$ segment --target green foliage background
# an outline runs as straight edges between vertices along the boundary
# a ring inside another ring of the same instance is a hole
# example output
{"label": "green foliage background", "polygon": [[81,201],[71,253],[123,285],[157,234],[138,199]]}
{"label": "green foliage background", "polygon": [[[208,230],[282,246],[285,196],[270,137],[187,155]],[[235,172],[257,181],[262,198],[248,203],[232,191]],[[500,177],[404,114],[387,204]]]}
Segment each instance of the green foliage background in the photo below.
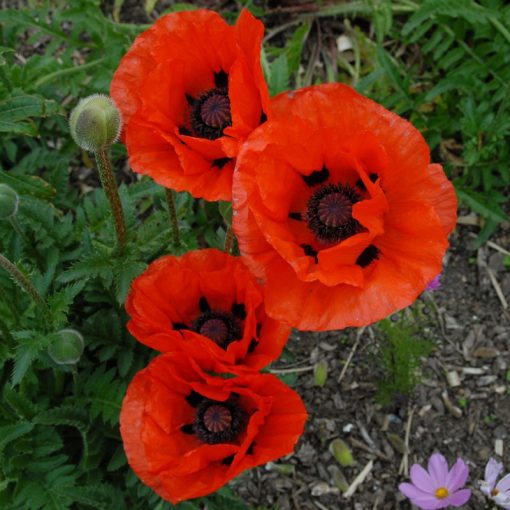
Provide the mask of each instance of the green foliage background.
{"label": "green foliage background", "polygon": [[[66,117],[78,98],[97,92],[107,93],[113,71],[136,35],[147,27],[114,21],[123,2],[107,8],[94,0],[74,0],[70,2],[37,2],[0,12],[0,181],[13,187],[20,194],[19,230],[7,221],[0,222],[0,251],[28,276],[49,305],[49,313],[39,309],[0,269],[0,377],[3,387],[0,408],[0,507],[6,510],[44,510],[133,508],[172,509],[141,483],[127,466],[118,431],[118,414],[127,383],[152,355],[126,332],[123,304],[131,280],[158,256],[206,246],[222,247],[230,208],[193,200],[183,192],[176,197],[182,242],[178,247],[173,243],[164,190],[148,179],[139,179],[127,170],[125,150],[119,143],[112,148],[129,235],[127,252],[121,256],[114,251],[115,237],[108,204],[87,154],[80,152],[69,136]],[[412,121],[422,132],[455,183],[460,200],[485,220],[478,241],[482,244],[506,218],[504,206],[510,180],[508,88],[510,81],[510,6],[498,0],[434,0],[397,2],[369,0],[336,3],[318,2],[310,13],[294,15],[286,26],[259,3],[247,6],[269,22],[263,60],[271,93],[323,81],[344,81]],[[46,352],[55,332],[68,326],[79,330],[85,338],[85,353],[76,365],[57,365]],[[316,23],[334,19],[352,43],[353,59],[336,52],[336,57],[317,46]],[[247,508],[226,489],[205,500],[177,506],[183,510],[203,508],[206,501],[208,510]],[[224,14],[233,22],[239,9],[234,5]],[[174,9],[190,8],[179,3]]]}

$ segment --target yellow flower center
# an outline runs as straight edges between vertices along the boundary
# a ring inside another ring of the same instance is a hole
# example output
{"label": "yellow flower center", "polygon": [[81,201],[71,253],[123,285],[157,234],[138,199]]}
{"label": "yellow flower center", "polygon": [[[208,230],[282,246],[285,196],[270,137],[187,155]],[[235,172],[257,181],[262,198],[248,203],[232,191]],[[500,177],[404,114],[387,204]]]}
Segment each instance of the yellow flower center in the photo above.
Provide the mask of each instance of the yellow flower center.
{"label": "yellow flower center", "polygon": [[496,488],[494,488],[491,492],[491,496],[494,497],[498,495],[500,491]]}
{"label": "yellow flower center", "polygon": [[439,499],[445,499],[449,494],[448,490],[444,487],[439,487],[435,492],[435,496]]}

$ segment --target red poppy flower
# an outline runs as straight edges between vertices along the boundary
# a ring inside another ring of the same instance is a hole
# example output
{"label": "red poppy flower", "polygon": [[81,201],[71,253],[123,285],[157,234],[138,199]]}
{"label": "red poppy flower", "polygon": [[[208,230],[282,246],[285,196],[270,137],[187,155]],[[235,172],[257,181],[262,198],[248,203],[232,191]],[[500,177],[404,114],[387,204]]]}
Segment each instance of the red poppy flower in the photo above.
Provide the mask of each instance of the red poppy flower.
{"label": "red poppy flower", "polygon": [[127,147],[130,165],[135,172],[148,175],[161,185],[210,200],[230,200],[234,162],[240,142],[264,119],[269,97],[260,62],[260,51],[264,26],[246,10],[242,11],[235,26],[229,26],[217,13],[206,10],[170,13],[160,18],[150,29],[140,35],[120,63],[111,83],[111,95],[122,113],[124,124],[123,138]]}
{"label": "red poppy flower", "polygon": [[442,259],[448,245],[447,236],[455,226],[457,201],[453,187],[446,178],[440,165],[430,163],[429,148],[419,132],[408,122],[344,85],[328,84],[280,95],[272,102],[273,118],[253,132],[245,144],[238,158],[233,194],[234,216],[233,224],[242,254],[251,270],[265,282],[265,304],[268,315],[304,330],[324,330],[366,325],[412,303],[441,270]]}
{"label": "red poppy flower", "polygon": [[207,360],[210,356],[216,360],[216,370],[220,371],[229,366],[234,372],[263,368],[279,356],[290,334],[290,327],[267,316],[264,309],[263,292],[239,258],[214,249],[190,251],[181,257],[167,256],[153,262],[143,274],[134,280],[126,304],[126,309],[131,318],[128,324],[129,331],[141,342],[162,352],[183,351],[196,358]]}
{"label": "red poppy flower", "polygon": [[291,453],[303,430],[307,415],[299,395],[272,375],[255,374],[226,379],[206,375],[192,360],[177,353],[167,353],[158,357],[136,375],[127,390],[120,416],[120,430],[129,463],[141,480],[161,496],[175,504],[181,501],[211,493],[245,470]]}

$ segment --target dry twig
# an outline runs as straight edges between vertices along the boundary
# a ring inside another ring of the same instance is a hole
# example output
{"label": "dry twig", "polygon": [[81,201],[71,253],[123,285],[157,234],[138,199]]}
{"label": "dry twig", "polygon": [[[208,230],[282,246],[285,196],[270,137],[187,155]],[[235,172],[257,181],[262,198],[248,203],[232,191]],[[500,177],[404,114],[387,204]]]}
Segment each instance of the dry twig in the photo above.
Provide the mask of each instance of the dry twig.
{"label": "dry twig", "polygon": [[353,356],[357,349],[360,341],[360,339],[364,332],[366,328],[367,327],[363,327],[359,328],[356,334],[356,339],[354,344],[351,350],[344,366],[338,378],[337,382],[340,383],[345,375],[346,372],[351,361]]}
{"label": "dry twig", "polygon": [[370,460],[359,474],[351,484],[348,489],[343,496],[346,498],[350,498],[361,484],[362,484],[369,474],[373,468],[373,460]]}
{"label": "dry twig", "polygon": [[415,410],[413,406],[409,412],[407,423],[406,422],[405,441],[406,450],[403,456],[399,470],[399,474],[403,474],[407,476],[408,474],[408,468],[409,448],[409,444],[412,422],[412,421]]}

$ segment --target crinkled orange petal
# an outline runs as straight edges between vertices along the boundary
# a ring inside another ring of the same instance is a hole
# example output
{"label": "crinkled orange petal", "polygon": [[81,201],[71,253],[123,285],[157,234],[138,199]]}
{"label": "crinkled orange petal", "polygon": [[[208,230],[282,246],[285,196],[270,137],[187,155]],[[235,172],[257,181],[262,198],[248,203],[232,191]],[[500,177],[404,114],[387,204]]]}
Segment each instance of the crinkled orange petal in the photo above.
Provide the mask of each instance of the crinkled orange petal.
{"label": "crinkled orange petal", "polygon": [[[120,421],[122,438],[129,463],[137,475],[163,498],[174,503],[210,494],[246,469],[274,460],[291,452],[302,433],[307,416],[303,403],[297,394],[273,376],[253,373],[231,379],[224,379],[206,374],[199,366],[176,353],[167,353],[154,359],[147,368],[138,373],[129,386],[122,407]],[[181,427],[195,418],[195,411],[185,399],[192,389],[209,398],[223,400],[232,394],[239,395],[239,404],[248,415],[248,422],[239,437],[227,443],[204,444],[197,435],[182,432]]]}
{"label": "crinkled orange petal", "polygon": [[[268,108],[269,98],[260,63],[260,50],[264,26],[244,9],[235,27],[228,25],[216,12],[200,9],[192,12],[183,11],[162,16],[150,29],[138,36],[133,45],[123,58],[112,80],[111,95],[122,113],[124,124],[122,137],[127,146],[130,164],[134,171],[151,177],[163,186],[210,200],[230,200],[234,163],[228,160],[236,157],[241,143],[262,120],[262,110]],[[214,141],[191,135],[190,101],[198,99],[204,93],[215,88],[215,75],[221,72],[229,74],[228,89],[233,125],[223,130],[224,135]]]}
{"label": "crinkled orange petal", "polygon": [[[457,202],[453,188],[438,165],[429,165],[429,150],[422,136],[411,124],[343,85],[327,84],[282,94],[273,100],[271,120],[254,131],[245,144],[239,156],[233,186],[234,228],[242,255],[251,271],[265,283],[266,310],[269,315],[300,329],[324,330],[369,324],[411,304],[434,276],[440,272],[442,259],[448,244],[447,235],[455,225]],[[313,168],[305,157],[294,168],[294,147],[300,147],[300,153],[315,154],[319,171],[323,162],[329,172],[325,182],[353,186],[362,198],[352,206],[352,215],[363,227],[361,232],[329,247],[302,237],[316,253],[317,263],[303,250],[296,236],[303,235],[307,224],[285,220],[285,216],[295,208],[306,207],[306,198],[323,184],[313,184],[305,191],[285,177],[293,172],[310,172]]]}
{"label": "crinkled orange petal", "polygon": [[[162,352],[179,352],[192,356],[203,363],[213,359],[215,370],[241,373],[247,370],[263,368],[279,356],[290,334],[290,327],[276,322],[265,314],[262,290],[240,259],[214,249],[190,251],[181,257],[165,256],[152,263],[145,272],[133,281],[126,303],[126,309],[131,319],[128,323],[128,328],[132,335],[143,343]],[[212,311],[231,314],[236,305],[244,310],[244,318],[238,318],[241,329],[242,337],[232,342],[224,349],[208,338],[192,330],[193,324],[200,314],[200,302],[204,298]]]}

